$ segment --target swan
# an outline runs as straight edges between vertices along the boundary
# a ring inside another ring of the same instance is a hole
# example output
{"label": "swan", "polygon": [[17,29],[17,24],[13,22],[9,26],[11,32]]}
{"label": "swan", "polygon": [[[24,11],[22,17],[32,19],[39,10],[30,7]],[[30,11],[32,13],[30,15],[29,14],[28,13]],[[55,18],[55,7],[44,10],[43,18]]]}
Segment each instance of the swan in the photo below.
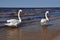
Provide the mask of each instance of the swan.
{"label": "swan", "polygon": [[46,11],[45,14],[45,19],[41,19],[40,23],[42,24],[40,25],[46,25],[49,20],[47,16],[47,15],[49,12],[50,11]]}
{"label": "swan", "polygon": [[18,12],[18,20],[16,19],[11,19],[7,20],[7,24],[6,22],[5,25],[10,26],[16,26],[16,28],[18,24],[21,23],[21,19],[19,14],[22,12],[21,8]]}

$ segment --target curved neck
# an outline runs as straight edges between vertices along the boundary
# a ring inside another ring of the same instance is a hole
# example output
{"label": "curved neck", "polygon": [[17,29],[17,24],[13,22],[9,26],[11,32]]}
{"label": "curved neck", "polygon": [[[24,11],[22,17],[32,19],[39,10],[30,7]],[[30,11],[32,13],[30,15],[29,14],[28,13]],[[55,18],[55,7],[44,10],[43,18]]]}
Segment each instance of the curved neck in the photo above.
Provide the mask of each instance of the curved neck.
{"label": "curved neck", "polygon": [[47,16],[47,13],[45,13],[45,16],[46,20],[49,20]]}
{"label": "curved neck", "polygon": [[20,11],[18,13],[18,18],[21,23]]}

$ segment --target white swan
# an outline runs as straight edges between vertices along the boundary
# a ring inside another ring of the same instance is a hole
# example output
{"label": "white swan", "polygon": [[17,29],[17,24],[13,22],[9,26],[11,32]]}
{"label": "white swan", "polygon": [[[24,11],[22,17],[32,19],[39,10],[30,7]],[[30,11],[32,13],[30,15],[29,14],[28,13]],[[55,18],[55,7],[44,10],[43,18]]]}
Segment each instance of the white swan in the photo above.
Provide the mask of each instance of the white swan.
{"label": "white swan", "polygon": [[7,24],[6,22],[5,25],[10,26],[16,26],[16,28],[18,24],[21,23],[21,19],[19,14],[22,12],[21,8],[18,12],[18,21],[17,19],[13,19],[7,20]]}
{"label": "white swan", "polygon": [[47,15],[49,12],[50,11],[46,11],[45,14],[45,19],[41,19],[40,23],[42,24],[40,25],[46,25],[48,23],[46,22],[50,20],[48,18]]}

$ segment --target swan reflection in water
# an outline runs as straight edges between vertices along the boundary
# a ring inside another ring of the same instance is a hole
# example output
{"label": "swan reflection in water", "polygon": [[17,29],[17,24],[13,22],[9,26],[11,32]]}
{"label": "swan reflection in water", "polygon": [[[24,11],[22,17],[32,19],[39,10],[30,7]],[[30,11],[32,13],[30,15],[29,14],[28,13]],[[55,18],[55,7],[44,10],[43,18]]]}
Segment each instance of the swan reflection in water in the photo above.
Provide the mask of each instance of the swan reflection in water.
{"label": "swan reflection in water", "polygon": [[60,35],[60,30],[59,30],[54,29],[56,30],[52,29],[47,28],[50,26],[44,25],[42,26],[40,27],[42,27],[41,32],[41,40],[51,40],[55,38],[56,36]]}
{"label": "swan reflection in water", "polygon": [[47,30],[47,25],[42,25],[44,26],[40,26],[42,27],[41,31],[45,33],[47,33],[48,29]]}

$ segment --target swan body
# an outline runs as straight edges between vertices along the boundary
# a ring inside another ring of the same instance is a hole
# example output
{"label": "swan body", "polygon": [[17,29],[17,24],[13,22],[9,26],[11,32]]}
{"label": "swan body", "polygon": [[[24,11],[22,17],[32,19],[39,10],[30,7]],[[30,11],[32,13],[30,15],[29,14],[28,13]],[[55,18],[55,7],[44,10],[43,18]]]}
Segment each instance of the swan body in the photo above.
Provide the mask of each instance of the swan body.
{"label": "swan body", "polygon": [[22,23],[18,21],[20,20],[15,19],[11,19],[6,21],[8,22],[4,25],[13,26],[17,26],[17,24]]}
{"label": "swan body", "polygon": [[40,25],[46,25],[48,23],[46,22],[50,20],[48,18],[47,15],[49,12],[50,11],[46,11],[45,14],[45,19],[41,19],[40,23],[42,24]]}
{"label": "swan body", "polygon": [[7,20],[7,24],[6,22],[5,25],[10,26],[17,26],[20,22],[21,24],[21,19],[19,14],[23,11],[21,10],[19,10],[18,13],[18,19],[20,20],[15,19],[11,19]]}

